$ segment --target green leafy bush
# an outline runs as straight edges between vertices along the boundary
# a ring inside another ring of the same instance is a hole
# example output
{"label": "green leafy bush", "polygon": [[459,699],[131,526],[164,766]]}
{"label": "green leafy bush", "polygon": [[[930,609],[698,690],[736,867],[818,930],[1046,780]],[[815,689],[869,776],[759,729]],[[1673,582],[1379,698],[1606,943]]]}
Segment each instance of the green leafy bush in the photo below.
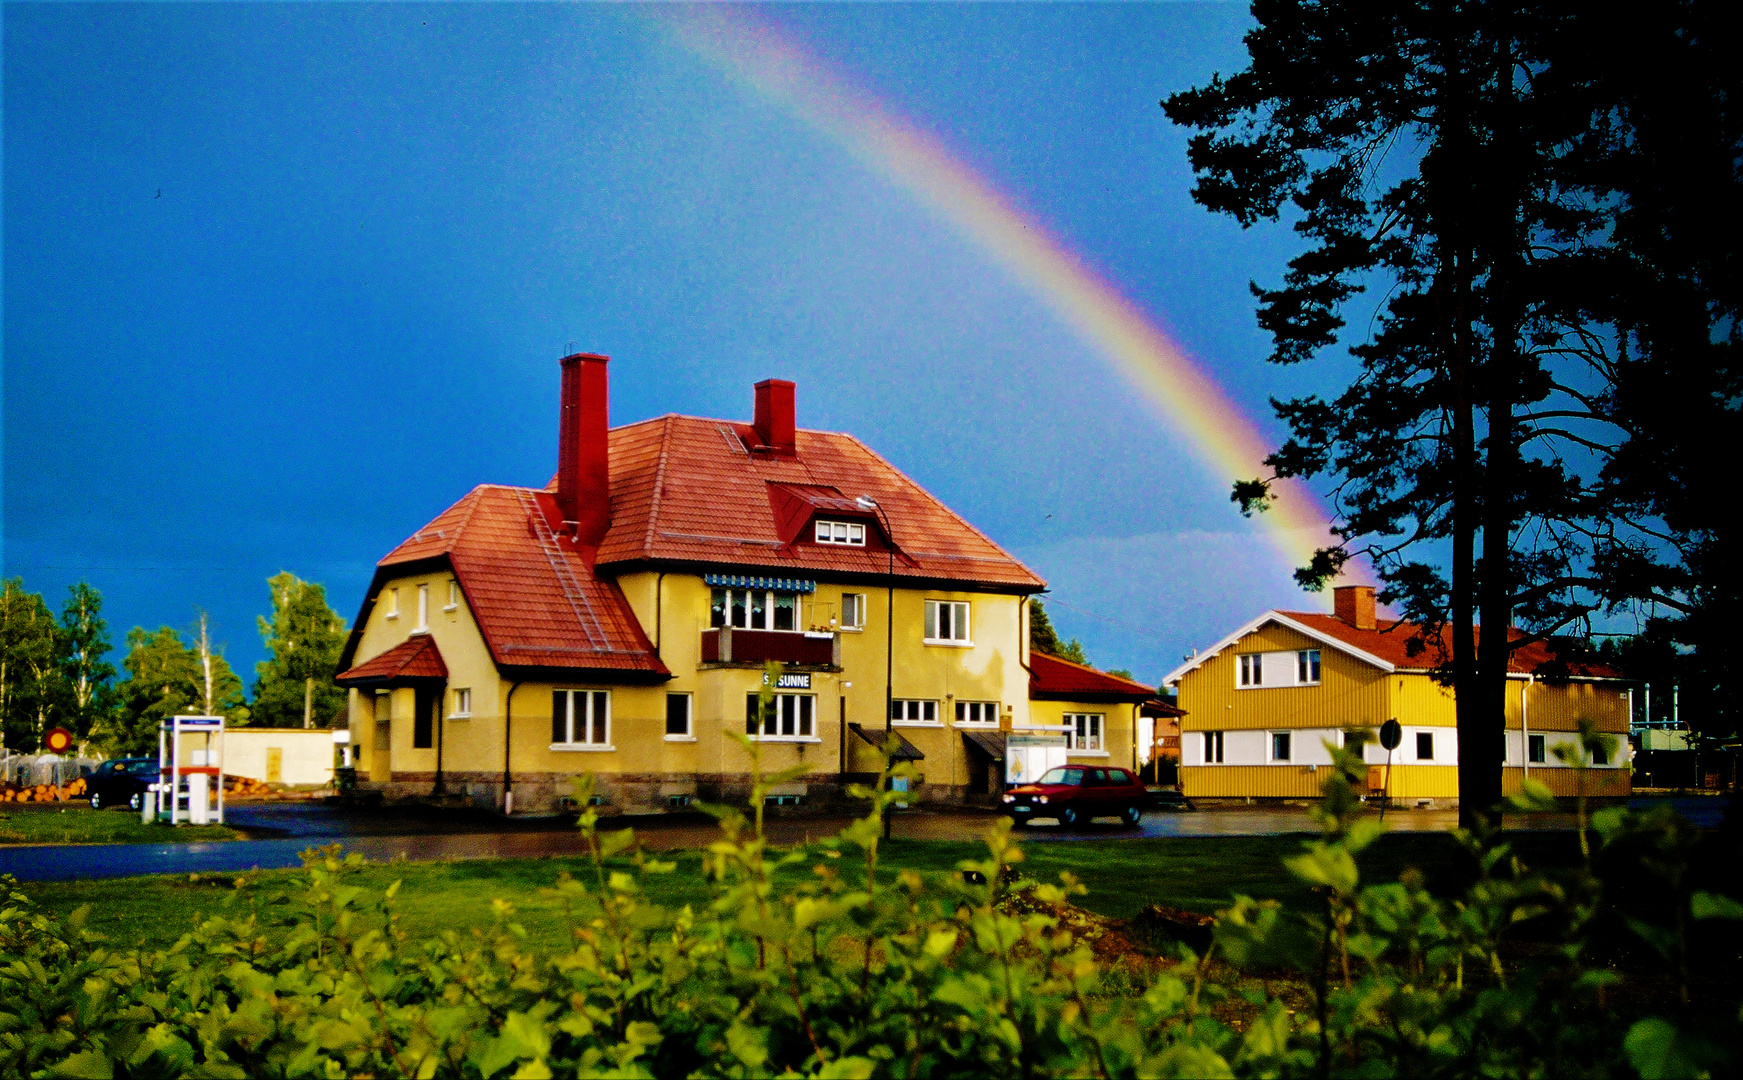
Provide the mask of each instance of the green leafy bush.
{"label": "green leafy bush", "polygon": [[[881,814],[895,794],[859,788],[872,811],[833,840],[797,852],[771,849],[761,831],[762,795],[793,774],[759,777],[746,814],[713,807],[721,832],[706,854],[712,901],[671,911],[645,899],[646,878],[674,869],[637,848],[631,832],[599,833],[591,810],[579,822],[595,856],[592,881],[562,880],[570,934],[562,948],[531,949],[509,903],[500,901],[494,931],[412,944],[396,923],[393,887],[373,896],[351,881],[360,861],[333,848],[311,853],[294,895],[251,895],[247,912],[209,919],[167,951],[130,951],[86,930],[83,909],[61,922],[39,912],[14,884],[0,914],[0,1076],[956,1076],[1694,1075],[1727,1069],[1737,1006],[1697,1038],[1674,1018],[1620,1013],[1605,997],[1619,977],[1589,957],[1604,907],[1602,878],[1589,865],[1559,876],[1529,872],[1497,837],[1464,838],[1482,874],[1462,897],[1437,899],[1416,875],[1363,887],[1355,857],[1381,830],[1358,810],[1348,776],[1363,772],[1357,757],[1343,750],[1316,815],[1323,832],[1288,867],[1316,888],[1318,907],[1294,912],[1240,897],[1220,918],[1203,956],[1184,947],[1150,979],[1108,969],[1062,916],[1079,884],[1020,881],[1021,851],[1004,823],[988,832],[986,856],[942,883],[878,871]],[[1670,963],[1686,967],[1691,928],[1743,914],[1735,900],[1697,890],[1684,894],[1677,925],[1634,929]],[[1672,820],[1615,812],[1595,822],[1604,847],[1647,841],[1667,873],[1687,851]],[[1229,996],[1229,965],[1310,990]],[[783,870],[809,863],[812,873],[797,887]]]}

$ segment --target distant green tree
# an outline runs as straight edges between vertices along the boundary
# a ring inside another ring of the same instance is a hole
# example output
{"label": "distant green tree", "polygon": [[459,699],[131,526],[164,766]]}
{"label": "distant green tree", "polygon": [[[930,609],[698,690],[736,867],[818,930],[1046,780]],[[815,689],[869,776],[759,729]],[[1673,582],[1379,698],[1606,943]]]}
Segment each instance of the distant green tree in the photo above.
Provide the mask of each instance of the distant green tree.
{"label": "distant green tree", "polygon": [[[158,726],[170,716],[206,713],[206,680],[200,650],[186,646],[173,628],[164,626],[149,634],[137,626],[127,636],[128,653],[123,662],[129,677],[117,687],[118,703],[109,722],[100,727],[95,737],[110,753],[139,754],[156,752]],[[213,713],[233,722],[247,723],[242,682],[221,656],[212,655]]]}
{"label": "distant green tree", "polygon": [[1131,681],[1136,681],[1132,672],[1126,669],[1113,668],[1104,670],[1106,674]]}
{"label": "distant green tree", "polygon": [[346,621],[329,607],[322,584],[302,581],[286,571],[269,579],[273,606],[272,619],[259,618],[260,631],[269,653],[269,659],[258,664],[251,722],[269,726],[333,726],[346,712],[346,693],[333,680],[347,633]]}
{"label": "distant green tree", "polygon": [[117,671],[105,658],[112,648],[106,622],[101,616],[102,597],[94,587],[83,581],[70,587],[61,615],[59,642],[59,666],[68,699],[67,718],[74,733],[82,740],[87,738],[115,703],[113,680]]}
{"label": "distant green tree", "polygon": [[1074,663],[1091,666],[1086,652],[1079,639],[1073,638],[1067,642],[1062,643],[1055,654],[1060,658]]}
{"label": "distant green tree", "polygon": [[1042,602],[1038,599],[1031,599],[1030,604],[1030,646],[1032,651],[1053,655],[1059,655],[1060,643]]}
{"label": "distant green tree", "polygon": [[20,578],[12,578],[0,585],[0,738],[9,749],[35,751],[45,730],[58,723],[68,701],[57,660],[61,648],[60,629],[40,594],[26,591]]}

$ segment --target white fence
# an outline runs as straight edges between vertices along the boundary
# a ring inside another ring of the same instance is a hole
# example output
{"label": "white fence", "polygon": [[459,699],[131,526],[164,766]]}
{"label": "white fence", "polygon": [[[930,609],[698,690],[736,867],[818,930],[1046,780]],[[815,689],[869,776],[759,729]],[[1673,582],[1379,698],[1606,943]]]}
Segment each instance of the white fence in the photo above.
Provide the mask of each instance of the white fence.
{"label": "white fence", "polygon": [[17,786],[26,786],[38,784],[66,784],[96,769],[101,763],[101,759],[43,754],[21,754],[5,751],[0,753],[0,782]]}

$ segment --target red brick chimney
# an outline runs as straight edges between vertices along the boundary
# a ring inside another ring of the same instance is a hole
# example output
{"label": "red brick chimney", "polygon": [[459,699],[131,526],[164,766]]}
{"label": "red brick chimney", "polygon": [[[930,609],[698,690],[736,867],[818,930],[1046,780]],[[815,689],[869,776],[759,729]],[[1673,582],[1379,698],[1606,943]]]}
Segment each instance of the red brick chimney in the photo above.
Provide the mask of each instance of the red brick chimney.
{"label": "red brick chimney", "polygon": [[1357,629],[1372,630],[1376,628],[1375,587],[1363,585],[1350,585],[1334,587],[1334,614],[1340,620]]}
{"label": "red brick chimney", "polygon": [[776,456],[791,457],[796,454],[795,429],[795,383],[787,380],[769,379],[755,384],[755,406],[753,427],[762,447]]}
{"label": "red brick chimney", "polygon": [[610,523],[609,493],[610,489],[608,446],[608,356],[577,353],[560,360],[562,371],[557,506],[577,546],[596,549],[603,539]]}

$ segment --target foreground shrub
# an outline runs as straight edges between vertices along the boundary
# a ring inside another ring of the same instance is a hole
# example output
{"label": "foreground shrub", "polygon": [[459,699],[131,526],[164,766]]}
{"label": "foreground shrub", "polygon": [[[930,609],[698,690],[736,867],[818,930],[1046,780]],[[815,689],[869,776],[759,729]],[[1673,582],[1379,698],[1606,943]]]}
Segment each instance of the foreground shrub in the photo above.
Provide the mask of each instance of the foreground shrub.
{"label": "foreground shrub", "polygon": [[[1724,1020],[1696,1035],[1681,1018],[1621,1015],[1611,1001],[1620,977],[1589,958],[1605,913],[1602,881],[1589,864],[1559,876],[1528,871],[1496,837],[1463,837],[1481,870],[1477,882],[1451,902],[1432,896],[1413,872],[1396,882],[1361,886],[1355,856],[1381,832],[1374,819],[1358,815],[1348,776],[1365,768],[1346,755],[1327,782],[1317,817],[1324,834],[1287,865],[1319,895],[1316,909],[1296,912],[1242,898],[1221,915],[1201,956],[1185,946],[1144,986],[1110,974],[1060,914],[1079,884],[1013,883],[1023,854],[1004,822],[987,834],[987,855],[944,883],[879,872],[880,816],[894,794],[858,788],[872,812],[823,846],[784,853],[765,844],[760,808],[765,790],[790,774],[758,779],[751,816],[715,807],[721,834],[705,856],[712,901],[671,911],[645,899],[646,879],[674,869],[638,849],[630,831],[600,834],[591,810],[579,822],[594,854],[594,880],[559,882],[571,929],[563,948],[534,950],[503,900],[494,932],[412,943],[395,919],[394,886],[373,896],[351,881],[361,861],[334,848],[312,853],[285,915],[211,918],[167,951],[129,951],[86,930],[84,908],[57,922],[11,885],[0,918],[0,1075],[84,1076],[962,1076],[1697,1075],[1726,1068],[1738,1018],[1735,999],[1708,1013]],[[1735,900],[1678,885],[1676,920],[1664,926],[1638,921],[1632,932],[1682,973],[1701,926],[1743,914]],[[1673,818],[1613,811],[1596,821],[1603,848],[1645,845],[1660,872],[1684,882],[1689,831]],[[1229,1000],[1225,964],[1308,986],[1305,1009],[1260,990]],[[809,880],[784,886],[776,872],[808,863]]]}

